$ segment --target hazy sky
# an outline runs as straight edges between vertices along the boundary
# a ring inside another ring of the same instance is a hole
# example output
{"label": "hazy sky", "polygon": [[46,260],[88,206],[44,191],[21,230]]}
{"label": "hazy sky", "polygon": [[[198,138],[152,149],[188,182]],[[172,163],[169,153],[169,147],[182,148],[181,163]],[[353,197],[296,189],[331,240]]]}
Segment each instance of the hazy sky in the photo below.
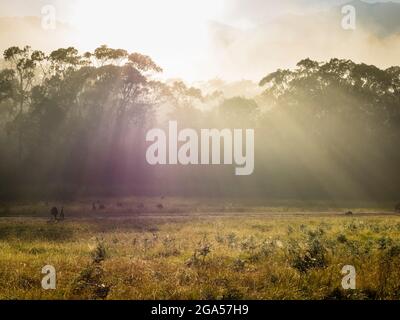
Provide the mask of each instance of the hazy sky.
{"label": "hazy sky", "polygon": [[[329,21],[332,25],[326,23],[331,17],[322,17],[315,13],[350,1],[336,0],[288,0],[284,1],[248,0],[80,0],[63,1],[59,0],[0,0],[0,17],[9,17],[40,16],[42,7],[47,4],[52,4],[56,7],[57,19],[67,24],[59,28],[59,32],[44,32],[36,30],[34,25],[13,27],[11,19],[0,25],[0,46],[1,50],[15,41],[19,44],[23,42],[43,46],[45,50],[53,49],[61,44],[78,46],[81,50],[91,50],[104,43],[114,47],[121,47],[151,55],[164,69],[166,76],[194,80],[218,77],[229,79],[250,79],[257,80],[266,73],[277,67],[291,66],[303,55],[324,59],[334,54],[348,57],[377,64],[394,40],[396,50],[398,38],[381,40],[372,38],[365,30],[358,30],[357,36],[349,41],[349,35],[336,31],[340,21]],[[371,47],[371,42],[376,47],[371,55],[362,52]],[[313,17],[308,19],[287,16],[293,14]],[[334,34],[324,35],[328,30]],[[353,48],[349,48],[349,43],[354,43]],[[321,20],[324,24],[321,33]],[[11,29],[4,30],[9,24]],[[389,55],[387,62],[392,62]],[[330,38],[331,44],[325,41]]]}

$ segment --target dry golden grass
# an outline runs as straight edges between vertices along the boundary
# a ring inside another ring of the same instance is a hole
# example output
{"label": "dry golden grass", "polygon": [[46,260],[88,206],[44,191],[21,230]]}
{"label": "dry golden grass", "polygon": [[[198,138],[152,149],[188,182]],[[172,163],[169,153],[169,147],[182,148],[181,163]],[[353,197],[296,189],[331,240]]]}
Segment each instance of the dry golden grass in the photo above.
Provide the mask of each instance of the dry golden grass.
{"label": "dry golden grass", "polygon": [[[351,216],[327,214],[264,214],[255,212],[213,215],[147,215],[128,217],[96,218],[70,218],[62,222],[49,223],[46,218],[0,218],[0,299],[350,299],[400,299],[400,217],[387,215],[356,215]],[[343,265],[354,265],[357,272],[357,290],[341,290],[342,270]],[[57,290],[45,290],[41,289],[42,267],[49,264],[57,269]]]}

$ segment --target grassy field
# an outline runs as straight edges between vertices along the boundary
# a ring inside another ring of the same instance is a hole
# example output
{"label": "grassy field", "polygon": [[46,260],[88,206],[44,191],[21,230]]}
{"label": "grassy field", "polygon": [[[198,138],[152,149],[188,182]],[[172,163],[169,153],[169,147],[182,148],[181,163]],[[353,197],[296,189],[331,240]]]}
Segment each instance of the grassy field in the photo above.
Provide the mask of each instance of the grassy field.
{"label": "grassy field", "polygon": [[[260,206],[248,209],[229,204],[205,206],[191,213],[187,208],[200,208],[192,204],[173,209],[168,199],[145,201],[135,199],[136,203],[125,201],[102,204],[96,202],[94,211],[92,202],[66,203],[66,220],[55,222],[46,217],[50,203],[11,205],[0,209],[3,215],[0,219],[0,299],[400,299],[400,216],[384,211],[353,210],[353,215],[345,215],[343,211],[331,209],[325,212],[295,207],[268,208]],[[45,264],[54,266],[57,272],[57,289],[45,290],[41,288],[42,268]],[[352,265],[357,269],[356,290],[343,290],[341,269],[345,265]]]}

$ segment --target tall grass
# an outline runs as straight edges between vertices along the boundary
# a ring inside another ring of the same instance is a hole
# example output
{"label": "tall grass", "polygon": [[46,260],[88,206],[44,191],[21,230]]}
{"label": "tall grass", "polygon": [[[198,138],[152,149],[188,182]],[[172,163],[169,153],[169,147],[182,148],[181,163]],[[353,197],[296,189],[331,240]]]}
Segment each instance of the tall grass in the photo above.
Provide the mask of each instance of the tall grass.
{"label": "tall grass", "polygon": [[[45,219],[0,219],[0,299],[245,299],[400,299],[400,216],[344,216],[339,217],[306,215],[254,216],[243,215],[218,216],[154,218],[137,217],[113,220],[69,220],[56,224],[47,224]],[[46,290],[41,289],[41,268],[48,264],[53,265],[57,272],[57,290]],[[356,290],[343,290],[341,286],[342,275],[341,270],[344,265],[353,265],[357,271]]]}

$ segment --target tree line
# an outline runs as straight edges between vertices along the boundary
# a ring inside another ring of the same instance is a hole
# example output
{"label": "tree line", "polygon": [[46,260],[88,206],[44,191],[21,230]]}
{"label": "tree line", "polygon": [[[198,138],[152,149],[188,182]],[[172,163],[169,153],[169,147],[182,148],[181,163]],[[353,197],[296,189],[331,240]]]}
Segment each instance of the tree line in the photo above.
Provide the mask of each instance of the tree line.
{"label": "tree line", "polygon": [[[250,195],[275,198],[305,198],[316,199],[357,197],[393,199],[397,197],[400,178],[400,150],[398,146],[400,135],[400,66],[383,70],[373,66],[337,59],[326,62],[319,62],[304,58],[293,70],[277,70],[259,81],[264,93],[251,99],[241,97],[225,98],[222,92],[205,93],[180,81],[160,80],[161,67],[148,56],[138,53],[130,53],[123,49],[113,49],[104,45],[91,52],[80,54],[76,48],[61,48],[48,54],[28,47],[11,47],[4,52],[0,75],[0,197],[6,198],[47,197],[73,197],[86,194],[107,195],[137,194],[216,195]],[[145,133],[152,127],[165,125],[168,119],[177,120],[180,128],[255,128],[255,172],[251,177],[239,178],[231,175],[232,169],[218,166],[206,168],[150,167],[145,160]]]}

